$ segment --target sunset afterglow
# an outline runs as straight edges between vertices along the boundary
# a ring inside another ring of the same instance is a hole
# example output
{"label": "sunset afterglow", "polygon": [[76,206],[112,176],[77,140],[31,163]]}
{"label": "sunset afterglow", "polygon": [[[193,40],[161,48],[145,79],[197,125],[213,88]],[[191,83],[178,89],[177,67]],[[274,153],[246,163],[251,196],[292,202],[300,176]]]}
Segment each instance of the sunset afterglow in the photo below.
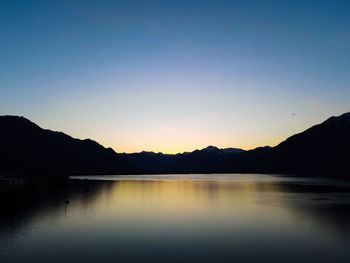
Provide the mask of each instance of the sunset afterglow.
{"label": "sunset afterglow", "polygon": [[159,151],[167,153],[189,151],[211,145],[249,149],[266,145],[275,145],[288,137],[332,116],[348,111],[350,98],[350,48],[350,37],[349,4],[345,1],[282,1],[218,1],[136,1],[115,1],[105,4],[101,1],[48,2],[44,1],[16,4],[11,1],[3,4],[0,13],[0,48],[2,52],[0,68],[1,84],[0,108],[1,114],[22,115],[44,127],[61,131],[78,138],[90,138],[119,152]]}

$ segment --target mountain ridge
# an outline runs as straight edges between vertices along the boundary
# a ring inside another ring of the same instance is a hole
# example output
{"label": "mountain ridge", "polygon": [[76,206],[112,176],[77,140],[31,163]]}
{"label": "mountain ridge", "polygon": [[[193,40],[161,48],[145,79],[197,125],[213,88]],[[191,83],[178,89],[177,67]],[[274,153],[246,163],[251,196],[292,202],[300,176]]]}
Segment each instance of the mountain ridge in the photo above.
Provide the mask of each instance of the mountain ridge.
{"label": "mountain ridge", "polygon": [[41,128],[36,124],[25,118],[21,117],[7,115],[5,116],[0,116],[0,142],[1,146],[0,153],[0,168],[11,170],[17,170],[29,173],[40,173],[44,172],[57,173],[64,173],[97,172],[105,166],[111,167],[116,166],[117,160],[117,155],[113,149],[104,147],[91,139],[80,140],[72,137],[64,133]]}
{"label": "mountain ridge", "polygon": [[222,149],[211,145],[199,150],[175,154],[167,154],[150,152],[130,153],[117,153],[113,149],[105,147],[90,139],[79,140],[64,133],[41,128],[36,124],[25,118],[11,115],[0,116],[0,170],[10,171],[15,170],[26,173],[94,174],[167,173],[267,173],[324,175],[331,174],[347,176],[350,172],[347,157],[350,147],[350,113],[345,113],[339,116],[333,116],[321,123],[317,124],[302,132],[289,137],[274,147],[260,147],[247,151],[237,148],[226,148]]}

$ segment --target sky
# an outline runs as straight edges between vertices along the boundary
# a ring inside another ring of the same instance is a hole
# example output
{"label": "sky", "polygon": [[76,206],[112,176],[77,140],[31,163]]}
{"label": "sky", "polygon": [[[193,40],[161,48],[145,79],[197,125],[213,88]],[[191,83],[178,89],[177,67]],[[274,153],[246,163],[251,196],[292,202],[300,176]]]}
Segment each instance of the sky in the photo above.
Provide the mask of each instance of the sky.
{"label": "sky", "polygon": [[42,127],[60,131],[81,139],[90,138],[119,152],[151,151],[169,153],[174,153],[203,148],[210,145],[248,149],[266,145],[274,146],[288,137],[324,120],[328,117],[350,111],[350,1],[267,1],[205,1],[178,0],[174,1],[34,1],[0,1],[0,114],[25,116]]}

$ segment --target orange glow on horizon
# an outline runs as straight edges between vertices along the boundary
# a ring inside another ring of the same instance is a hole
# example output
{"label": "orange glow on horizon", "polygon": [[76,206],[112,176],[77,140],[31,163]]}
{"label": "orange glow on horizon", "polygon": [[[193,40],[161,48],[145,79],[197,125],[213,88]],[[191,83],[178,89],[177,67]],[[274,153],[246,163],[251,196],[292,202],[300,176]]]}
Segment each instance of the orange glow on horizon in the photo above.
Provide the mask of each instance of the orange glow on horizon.
{"label": "orange glow on horizon", "polygon": [[[239,143],[232,141],[232,143],[226,143],[209,141],[208,143],[202,142],[196,144],[189,141],[186,144],[186,141],[179,143],[176,142],[167,144],[157,143],[151,145],[143,144],[145,145],[139,144],[139,145],[126,142],[125,144],[117,144],[112,147],[116,152],[121,153],[135,153],[145,151],[168,154],[174,154],[186,152],[191,152],[195,150],[199,150],[207,147],[211,145],[220,148],[239,148],[245,150],[249,150],[254,149],[258,147],[270,146],[272,147],[277,145],[287,138],[275,138],[269,138],[268,140],[262,141],[257,140],[251,143],[242,141]],[[106,144],[105,147],[110,147],[107,145],[113,145],[112,143],[110,144]]]}

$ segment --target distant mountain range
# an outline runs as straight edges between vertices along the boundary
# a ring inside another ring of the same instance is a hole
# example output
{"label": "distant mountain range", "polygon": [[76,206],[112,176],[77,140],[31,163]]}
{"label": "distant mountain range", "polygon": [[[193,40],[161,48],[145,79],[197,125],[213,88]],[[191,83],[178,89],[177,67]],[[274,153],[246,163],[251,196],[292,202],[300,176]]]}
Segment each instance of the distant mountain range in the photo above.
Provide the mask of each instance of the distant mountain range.
{"label": "distant mountain range", "polygon": [[350,146],[350,112],[337,117],[332,117],[320,124],[316,125],[301,133],[292,136],[275,147],[262,147],[247,151],[235,148],[220,149],[214,146],[209,146],[201,150],[176,154],[167,154],[147,152],[128,154],[115,152],[110,148],[105,148],[96,142],[89,139],[83,140],[75,139],[63,133],[43,129],[23,117],[11,116],[0,116],[0,172],[11,174],[104,174],[159,173],[269,173],[338,176],[349,176],[350,172],[349,152]]}
{"label": "distant mountain range", "polygon": [[228,154],[241,153],[245,151],[245,150],[238,148],[225,148],[221,149],[217,147],[213,146],[209,146],[201,150],[198,151],[209,153],[213,153]]}

